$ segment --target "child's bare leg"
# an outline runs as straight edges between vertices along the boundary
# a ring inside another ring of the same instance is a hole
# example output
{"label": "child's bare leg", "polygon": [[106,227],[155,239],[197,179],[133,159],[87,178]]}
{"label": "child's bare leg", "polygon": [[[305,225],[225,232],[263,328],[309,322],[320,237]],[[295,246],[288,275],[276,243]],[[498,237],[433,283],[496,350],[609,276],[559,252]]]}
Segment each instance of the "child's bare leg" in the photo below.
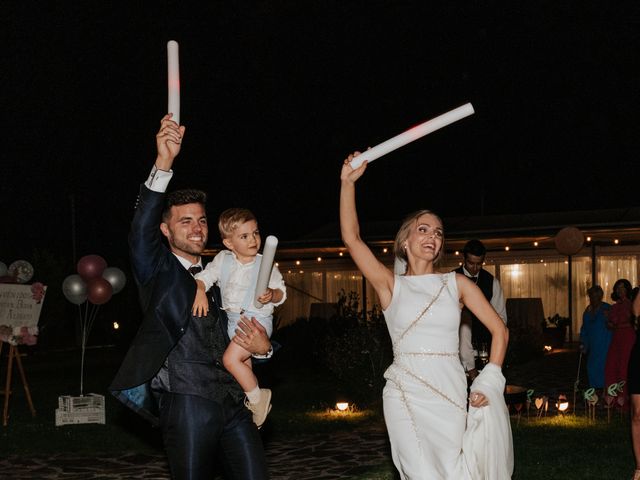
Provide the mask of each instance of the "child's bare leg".
{"label": "child's bare leg", "polygon": [[231,341],[223,356],[223,364],[238,382],[243,389],[247,398],[248,402],[247,406],[252,413],[253,420],[259,429],[264,422],[271,408],[271,391],[268,389],[260,389],[256,378],[252,371],[251,358],[250,353],[243,348]]}
{"label": "child's bare leg", "polygon": [[231,341],[223,356],[223,363],[225,367],[234,377],[238,382],[245,393],[251,392],[258,387],[257,379],[253,373],[251,363],[251,354],[242,347]]}

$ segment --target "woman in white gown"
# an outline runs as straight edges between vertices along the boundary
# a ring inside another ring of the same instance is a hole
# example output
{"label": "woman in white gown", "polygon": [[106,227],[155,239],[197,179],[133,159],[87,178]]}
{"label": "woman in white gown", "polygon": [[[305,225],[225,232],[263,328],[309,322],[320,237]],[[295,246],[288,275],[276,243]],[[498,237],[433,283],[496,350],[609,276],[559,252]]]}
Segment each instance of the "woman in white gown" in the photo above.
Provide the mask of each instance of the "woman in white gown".
{"label": "woman in white gown", "polygon": [[[425,210],[409,216],[399,230],[395,243],[396,256],[408,262],[406,275],[396,275],[379,261],[360,237],[355,201],[355,182],[366,170],[366,162],[354,170],[349,163],[357,152],[345,160],[341,174],[340,219],[342,238],[353,260],[377,292],[393,344],[394,362],[384,374],[387,381],[383,394],[384,414],[391,445],[393,461],[403,479],[446,480],[502,480],[511,478],[513,467],[512,439],[508,412],[503,398],[504,382],[501,367],[507,349],[508,333],[505,325],[475,284],[464,276],[457,273],[437,274],[433,266],[441,254],[444,241],[442,223],[438,216]],[[467,384],[463,368],[460,362],[458,334],[462,304],[466,305],[485,325],[492,334],[491,352],[488,364],[472,384],[467,413]]]}

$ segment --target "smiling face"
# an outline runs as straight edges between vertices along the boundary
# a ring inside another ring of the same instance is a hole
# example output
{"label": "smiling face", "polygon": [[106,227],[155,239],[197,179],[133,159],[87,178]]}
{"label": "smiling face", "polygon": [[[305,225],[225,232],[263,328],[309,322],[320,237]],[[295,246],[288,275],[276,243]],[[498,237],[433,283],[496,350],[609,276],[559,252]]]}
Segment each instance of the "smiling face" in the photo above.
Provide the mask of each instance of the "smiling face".
{"label": "smiling face", "polygon": [[443,227],[439,218],[435,215],[429,213],[419,216],[416,220],[414,226],[409,232],[407,239],[405,243],[406,247],[407,256],[410,262],[414,259],[419,259],[434,262],[438,257],[443,245],[444,240]]}
{"label": "smiling face", "polygon": [[237,259],[242,263],[248,263],[256,257],[261,245],[261,239],[256,220],[250,220],[242,223],[233,229],[232,233],[223,239],[223,244],[236,255]]}
{"label": "smiling face", "polygon": [[199,203],[188,203],[190,204],[176,205],[172,206],[166,219],[160,226],[162,232],[167,238],[172,252],[188,260],[193,264],[197,263],[202,252],[206,244],[208,236],[208,227],[205,209],[203,205]]}

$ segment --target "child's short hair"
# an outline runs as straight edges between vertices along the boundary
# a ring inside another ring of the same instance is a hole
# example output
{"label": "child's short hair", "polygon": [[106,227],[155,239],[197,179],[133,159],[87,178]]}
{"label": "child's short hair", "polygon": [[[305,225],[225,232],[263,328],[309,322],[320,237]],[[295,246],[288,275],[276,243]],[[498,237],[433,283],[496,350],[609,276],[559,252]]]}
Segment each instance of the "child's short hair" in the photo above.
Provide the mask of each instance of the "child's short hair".
{"label": "child's short hair", "polygon": [[228,238],[238,226],[252,220],[257,221],[256,217],[250,210],[242,208],[231,208],[222,212],[219,217],[218,226],[222,239]]}

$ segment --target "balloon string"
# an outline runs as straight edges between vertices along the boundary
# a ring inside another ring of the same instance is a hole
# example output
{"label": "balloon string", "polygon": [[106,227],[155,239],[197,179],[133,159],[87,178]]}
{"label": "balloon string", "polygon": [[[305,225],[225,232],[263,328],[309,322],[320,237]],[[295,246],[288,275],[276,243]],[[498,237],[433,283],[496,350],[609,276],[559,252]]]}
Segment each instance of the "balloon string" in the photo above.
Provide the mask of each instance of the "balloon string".
{"label": "balloon string", "polygon": [[96,318],[97,318],[97,315],[100,305],[94,305],[92,310],[92,314],[91,314],[87,330],[87,337],[92,328],[94,323]]}
{"label": "balloon string", "polygon": [[[84,366],[85,342],[85,330],[84,317],[86,317],[86,313],[83,317],[82,310],[82,306],[78,305],[80,321],[81,335],[81,359],[80,382],[80,396],[83,396],[83,388]],[[85,312],[88,307],[85,301]]]}

